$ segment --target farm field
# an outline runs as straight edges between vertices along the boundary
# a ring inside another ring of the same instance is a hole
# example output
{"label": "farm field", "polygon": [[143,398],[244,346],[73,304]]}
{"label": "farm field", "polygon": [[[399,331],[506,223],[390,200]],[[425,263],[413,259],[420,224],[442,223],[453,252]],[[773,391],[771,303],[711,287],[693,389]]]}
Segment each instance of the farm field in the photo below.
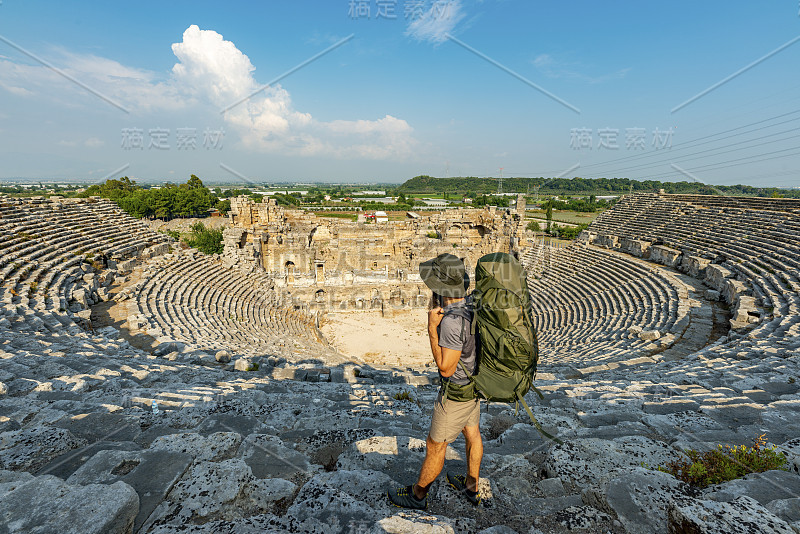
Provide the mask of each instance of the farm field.
{"label": "farm field", "polygon": [[[600,215],[601,211],[590,213],[571,211],[552,210],[552,221],[574,224],[589,224],[595,220]],[[546,214],[544,210],[527,211],[527,218],[546,220]]]}

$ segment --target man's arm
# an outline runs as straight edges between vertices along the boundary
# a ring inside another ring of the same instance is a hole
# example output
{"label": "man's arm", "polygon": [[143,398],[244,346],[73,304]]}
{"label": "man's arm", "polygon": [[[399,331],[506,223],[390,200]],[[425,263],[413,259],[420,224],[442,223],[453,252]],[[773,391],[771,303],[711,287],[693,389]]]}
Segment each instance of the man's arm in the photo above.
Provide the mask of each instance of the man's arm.
{"label": "man's arm", "polygon": [[443,317],[442,308],[438,307],[429,311],[428,318],[428,333],[433,357],[441,375],[445,377],[451,376],[457,368],[458,362],[461,356],[461,351],[439,346],[439,338],[437,329]]}

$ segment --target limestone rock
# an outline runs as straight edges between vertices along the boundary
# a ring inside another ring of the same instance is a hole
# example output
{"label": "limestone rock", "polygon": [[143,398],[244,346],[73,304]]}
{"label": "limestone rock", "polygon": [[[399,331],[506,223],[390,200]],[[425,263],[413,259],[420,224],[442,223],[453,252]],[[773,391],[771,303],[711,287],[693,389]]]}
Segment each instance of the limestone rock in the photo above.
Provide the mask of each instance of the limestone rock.
{"label": "limestone rock", "polygon": [[225,350],[221,350],[216,353],[215,358],[217,362],[222,363],[229,363],[231,360],[231,356],[229,352]]}
{"label": "limestone rock", "polygon": [[721,298],[721,294],[719,291],[710,289],[705,292],[705,296],[707,300],[713,301],[717,301]]}
{"label": "limestone rock", "polygon": [[678,497],[670,504],[668,512],[668,526],[670,534],[796,534],[790,525],[761,506],[755,500],[748,497],[742,496],[728,503],[696,499],[691,497]]}
{"label": "limestone rock", "polygon": [[790,468],[796,473],[800,474],[800,438],[794,438],[785,442],[779,446],[779,450],[785,454]]}
{"label": "limestone rock", "polygon": [[695,411],[700,407],[698,402],[691,399],[672,398],[657,402],[645,402],[642,407],[643,411],[648,414],[657,414],[664,415],[678,412]]}
{"label": "limestone rock", "polygon": [[[339,457],[337,464],[337,469],[348,470],[369,469],[384,472],[394,477],[402,477],[405,473],[418,471],[425,454],[425,440],[403,436],[376,436],[352,443]],[[451,446],[447,446],[446,459],[459,459],[463,457]]]}
{"label": "limestone rock", "polygon": [[50,427],[31,427],[0,434],[0,468],[15,470],[34,470],[43,465],[53,458],[58,455],[86,444],[86,440],[76,437],[66,429]]}
{"label": "limestone rock", "polygon": [[484,529],[478,532],[478,534],[519,534],[515,530],[507,526],[503,525],[497,525]]}
{"label": "limestone rock", "polygon": [[[418,514],[407,512],[401,512],[390,517],[378,520],[370,533],[375,534],[455,534],[455,531],[448,520],[425,514]],[[492,531],[496,534],[499,534],[504,531]]]}
{"label": "limestone rock", "polygon": [[681,252],[677,250],[661,245],[655,245],[650,248],[650,260],[659,263],[672,267],[676,267],[680,260]]}
{"label": "limestone rock", "polygon": [[794,497],[794,498],[774,500],[765,505],[768,510],[785,521],[789,523],[797,530],[800,525],[800,497]]}
{"label": "limestone rock", "polygon": [[643,331],[639,333],[639,338],[645,341],[655,341],[661,337],[661,333],[656,330],[649,330],[647,331]]}
{"label": "limestone rock", "polygon": [[630,473],[627,473],[610,481],[605,490],[604,500],[607,507],[615,512],[619,519],[630,534],[646,534],[667,533],[666,516],[670,502],[677,496],[687,495],[689,490],[688,486],[667,473],[643,469],[638,469]]}
{"label": "limestone rock", "polygon": [[249,371],[254,369],[253,361],[248,358],[244,357],[240,357],[235,361],[234,366],[235,370],[240,371]]}
{"label": "limestone rock", "polygon": [[77,289],[72,292],[72,297],[73,301],[79,304],[80,308],[86,310],[89,306],[87,291],[84,289]]}
{"label": "limestone rock", "polygon": [[774,470],[761,473],[749,474],[742,478],[715,485],[705,491],[703,498],[724,502],[730,502],[742,495],[750,497],[764,505],[774,500],[792,498],[800,495],[800,476],[786,471]]}
{"label": "limestone rock", "polygon": [[583,487],[599,487],[609,480],[625,472],[633,471],[641,467],[643,463],[652,466],[664,465],[669,462],[687,457],[664,443],[640,436],[630,436],[611,440],[605,440],[593,438],[583,438],[566,441],[562,444],[552,446],[548,451],[543,467],[548,477],[557,477]]}
{"label": "limestone rock", "polygon": [[17,488],[17,487],[34,479],[34,476],[26,472],[17,472],[5,470],[0,470],[0,500],[7,493]]}
{"label": "limestone rock", "polygon": [[178,524],[208,518],[230,518],[235,509],[235,502],[243,493],[244,488],[253,478],[250,468],[240,459],[231,459],[218,462],[204,462],[192,466],[186,474],[174,487],[167,497],[173,506],[165,506],[165,502],[153,513],[159,516],[155,524],[166,523]]}
{"label": "limestone rock", "polygon": [[718,291],[722,292],[725,287],[727,287],[727,279],[732,276],[731,271],[726,268],[716,264],[710,264],[705,270],[705,282],[711,287]]}
{"label": "limestone rock", "polygon": [[135,518],[139,510],[139,498],[133,488],[121,481],[110,485],[94,484],[83,486],[72,486],[52,475],[44,475],[24,483],[0,498],[0,515],[9,533],[56,532],[67,534],[85,534],[126,533],[132,531]]}
{"label": "limestone rock", "polygon": [[164,356],[170,353],[180,350],[181,344],[171,341],[167,341],[159,344],[153,352],[154,355],[159,356]]}
{"label": "limestone rock", "polygon": [[587,506],[573,506],[560,511],[555,514],[555,520],[569,531],[582,529],[588,532],[606,532],[602,527],[608,525],[611,521],[611,517],[607,514],[594,508]]}
{"label": "limestone rock", "polygon": [[167,450],[189,454],[193,457],[195,462],[206,461],[218,461],[234,457],[238,448],[242,441],[241,435],[235,432],[214,432],[205,437],[197,433],[184,433],[164,435],[155,439],[150,446],[150,450]]}
{"label": "limestone rock", "polygon": [[332,472],[317,474],[301,488],[287,514],[301,521],[312,518],[325,522],[334,515],[343,526],[352,521],[360,521],[364,520],[372,522],[391,516],[398,510],[389,504],[385,493],[388,488],[399,484],[382,472],[363,470],[350,471],[341,470]]}
{"label": "limestone rock", "polygon": [[280,438],[265,434],[250,434],[243,442],[238,453],[238,457],[244,460],[251,469],[254,476],[258,478],[287,478],[298,473],[308,473],[311,466],[308,458],[303,454],[286,446]]}
{"label": "limestone rock", "polygon": [[565,495],[565,490],[561,479],[556,477],[557,478],[547,478],[540,481],[535,486],[543,493],[545,497],[560,497]]}
{"label": "limestone rock", "polygon": [[297,486],[290,481],[279,478],[272,478],[270,479],[262,479],[250,481],[245,488],[243,495],[250,500],[255,509],[261,512],[274,510],[275,505],[280,501],[288,501],[294,495],[297,490]]}
{"label": "limestone rock", "polygon": [[133,488],[139,496],[139,509],[134,522],[134,532],[139,529],[185,472],[192,459],[188,454],[163,450],[153,451],[102,450],[93,456],[67,479],[67,483],[74,485],[95,483],[112,484],[124,482]]}

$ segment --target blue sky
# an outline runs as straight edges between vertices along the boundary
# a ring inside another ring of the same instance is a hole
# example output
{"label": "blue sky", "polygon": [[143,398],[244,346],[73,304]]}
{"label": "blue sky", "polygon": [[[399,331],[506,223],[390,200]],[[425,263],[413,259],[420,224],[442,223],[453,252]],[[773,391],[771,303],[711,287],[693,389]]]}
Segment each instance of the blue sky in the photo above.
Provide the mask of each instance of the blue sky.
{"label": "blue sky", "polygon": [[[0,12],[0,178],[91,179],[127,175],[141,181],[184,181],[191,172],[206,180],[398,182],[419,174],[495,176],[546,176],[618,177],[697,180],[712,184],[735,183],[800,187],[800,39],[798,2],[535,2],[518,0],[371,0],[366,2],[346,0],[244,3],[232,2],[57,2],[2,0]],[[224,113],[219,111],[338,42],[339,46]]]}

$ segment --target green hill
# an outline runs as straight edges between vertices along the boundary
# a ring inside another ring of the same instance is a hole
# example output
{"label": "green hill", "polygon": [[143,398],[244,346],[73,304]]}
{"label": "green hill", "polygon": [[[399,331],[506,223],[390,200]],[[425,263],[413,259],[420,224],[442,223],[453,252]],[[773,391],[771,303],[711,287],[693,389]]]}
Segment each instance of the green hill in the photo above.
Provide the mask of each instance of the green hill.
{"label": "green hill", "polygon": [[[662,188],[668,193],[749,196],[771,197],[780,195],[789,198],[800,198],[800,190],[782,189],[772,187],[760,188],[744,185],[725,185],[715,186],[694,182],[664,182],[652,180],[640,181],[624,178],[603,178],[589,179],[577,177],[573,178],[543,178],[503,178],[503,188],[504,192],[533,192],[537,186],[539,194],[569,194],[600,195],[623,194],[630,192],[655,192]],[[441,178],[419,175],[405,182],[397,188],[397,192],[424,194],[434,194],[446,192],[450,194],[482,194],[497,193],[497,178],[462,177]]]}

